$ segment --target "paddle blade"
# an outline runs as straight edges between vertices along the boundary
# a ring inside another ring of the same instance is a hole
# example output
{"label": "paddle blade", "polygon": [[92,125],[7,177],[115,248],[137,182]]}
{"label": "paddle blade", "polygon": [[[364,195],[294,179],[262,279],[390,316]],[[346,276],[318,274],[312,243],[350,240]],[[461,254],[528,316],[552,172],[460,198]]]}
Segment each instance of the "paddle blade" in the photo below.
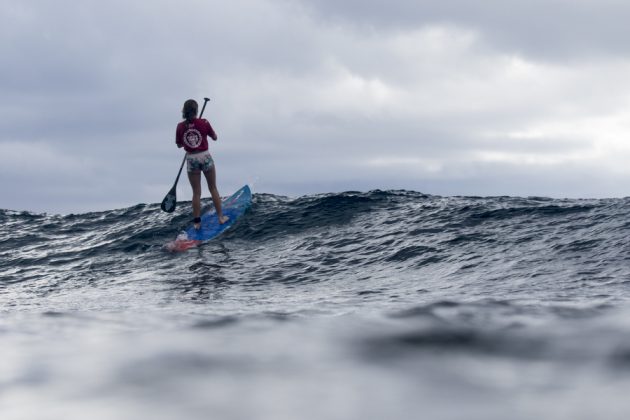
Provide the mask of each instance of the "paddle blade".
{"label": "paddle blade", "polygon": [[164,212],[171,213],[175,210],[176,204],[176,191],[174,186],[165,197],[162,202],[161,204],[161,208]]}

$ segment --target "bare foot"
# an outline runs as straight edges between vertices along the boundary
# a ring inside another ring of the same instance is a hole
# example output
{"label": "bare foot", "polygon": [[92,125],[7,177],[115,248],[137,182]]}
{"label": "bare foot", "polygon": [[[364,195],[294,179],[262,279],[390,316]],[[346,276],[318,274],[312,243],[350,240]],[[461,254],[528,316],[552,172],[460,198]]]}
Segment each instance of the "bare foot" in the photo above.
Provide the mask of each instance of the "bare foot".
{"label": "bare foot", "polygon": [[222,216],[220,217],[219,218],[219,223],[221,224],[225,224],[228,220],[229,222],[229,217],[227,216]]}

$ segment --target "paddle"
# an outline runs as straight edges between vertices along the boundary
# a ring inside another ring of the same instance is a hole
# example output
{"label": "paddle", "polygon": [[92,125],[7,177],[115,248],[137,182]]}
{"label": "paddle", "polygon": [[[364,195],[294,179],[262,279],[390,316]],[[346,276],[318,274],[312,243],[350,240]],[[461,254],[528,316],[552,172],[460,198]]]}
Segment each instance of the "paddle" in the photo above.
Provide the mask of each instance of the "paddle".
{"label": "paddle", "polygon": [[[176,189],[184,164],[186,161],[186,156],[184,156],[181,164],[176,178],[173,186],[167,194],[163,200],[161,204],[161,209],[167,213],[171,213],[175,210],[176,204]],[[211,99],[207,98],[204,98],[204,102],[199,118],[201,118],[204,112],[207,102]]]}

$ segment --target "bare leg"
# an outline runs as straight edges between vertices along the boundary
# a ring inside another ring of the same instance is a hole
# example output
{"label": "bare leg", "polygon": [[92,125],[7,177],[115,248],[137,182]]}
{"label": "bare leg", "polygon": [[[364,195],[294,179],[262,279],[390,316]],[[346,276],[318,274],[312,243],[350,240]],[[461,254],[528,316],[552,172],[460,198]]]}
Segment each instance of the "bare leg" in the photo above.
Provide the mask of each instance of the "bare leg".
{"label": "bare leg", "polygon": [[[193,194],[192,203],[193,213],[193,217],[196,218],[200,217],[201,209],[201,174],[198,170],[197,172],[188,172],[188,177],[192,188]],[[200,224],[195,223],[195,228],[198,229],[200,228]]]}
{"label": "bare leg", "polygon": [[222,212],[221,198],[219,194],[218,190],[216,186],[216,170],[214,164],[211,169],[205,172],[204,172],[212,198],[213,202],[218,218],[220,224],[223,224],[229,220],[229,217],[224,216]]}

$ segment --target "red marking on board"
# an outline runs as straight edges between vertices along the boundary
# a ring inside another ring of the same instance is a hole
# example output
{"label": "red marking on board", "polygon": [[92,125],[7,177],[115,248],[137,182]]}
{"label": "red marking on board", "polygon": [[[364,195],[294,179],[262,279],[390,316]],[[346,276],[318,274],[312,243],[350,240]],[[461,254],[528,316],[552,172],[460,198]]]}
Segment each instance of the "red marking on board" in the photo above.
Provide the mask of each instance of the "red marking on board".
{"label": "red marking on board", "polygon": [[174,252],[182,252],[195,247],[199,245],[203,241],[197,240],[181,239],[177,239],[173,241],[166,244],[165,247],[168,250]]}

